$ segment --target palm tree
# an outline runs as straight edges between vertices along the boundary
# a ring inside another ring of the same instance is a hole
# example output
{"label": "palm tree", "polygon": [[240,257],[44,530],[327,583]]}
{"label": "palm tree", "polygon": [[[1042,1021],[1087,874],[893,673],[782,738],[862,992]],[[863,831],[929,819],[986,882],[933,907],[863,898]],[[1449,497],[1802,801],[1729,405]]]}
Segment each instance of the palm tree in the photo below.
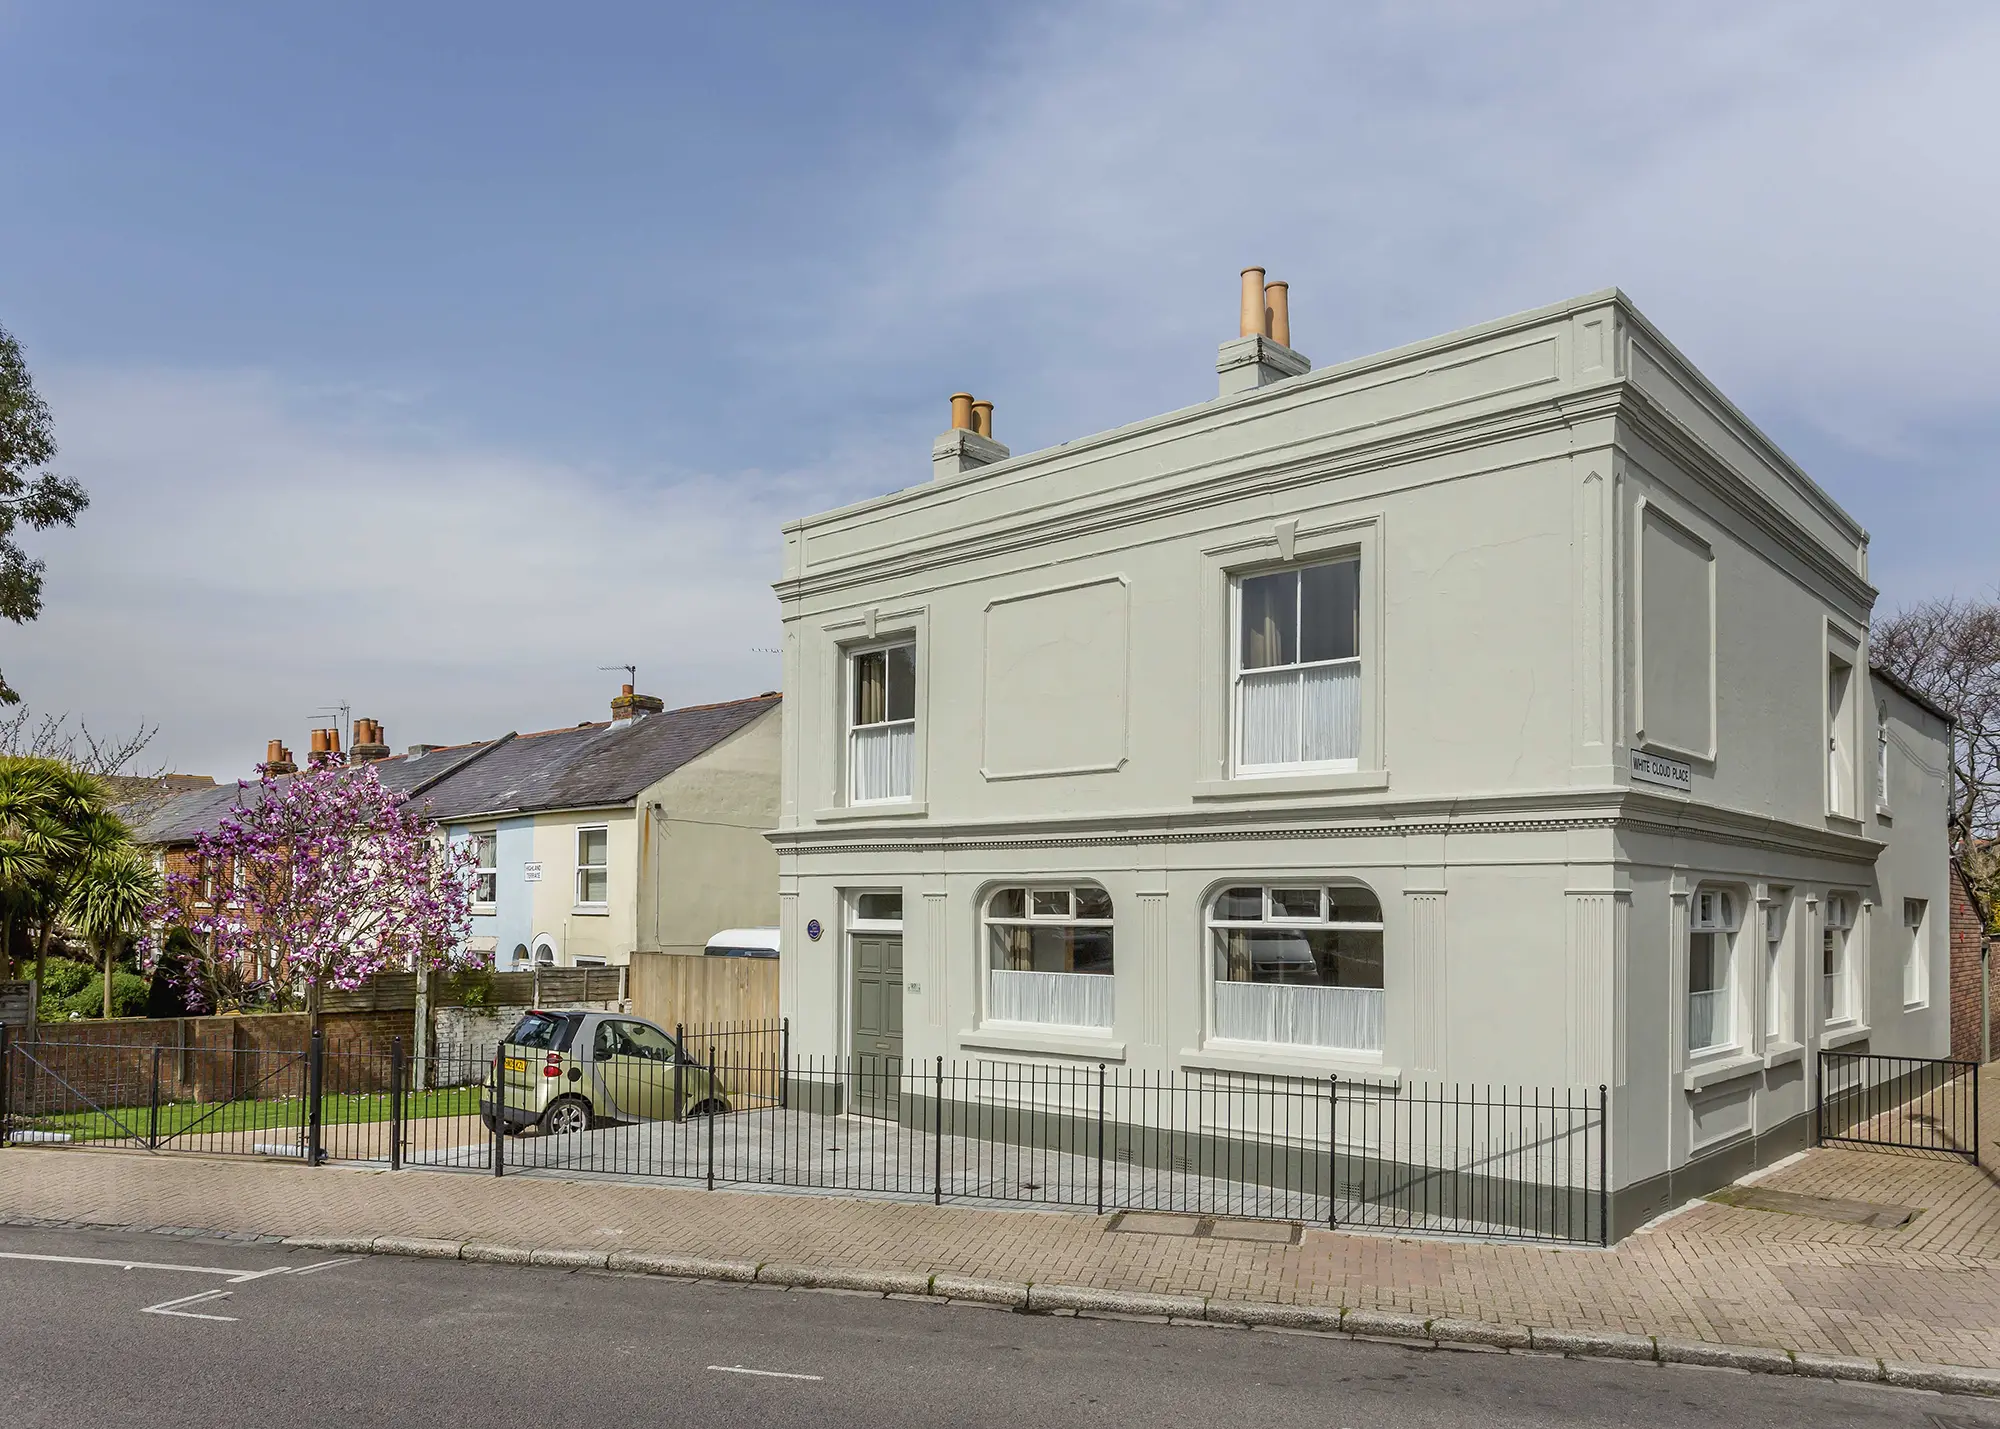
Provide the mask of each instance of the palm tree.
{"label": "palm tree", "polygon": [[61,853],[63,829],[51,812],[54,790],[50,762],[38,759],[0,758],[0,979],[12,978],[16,930],[38,910],[42,894]]}
{"label": "palm tree", "polygon": [[35,981],[45,982],[47,955],[68,897],[91,864],[119,846],[129,847],[129,831],[106,810],[107,789],[94,775],[55,759],[36,757],[0,757],[0,974],[11,975],[17,949],[25,956],[27,934],[34,929]]}
{"label": "palm tree", "polygon": [[123,934],[140,928],[162,894],[162,877],[149,859],[129,845],[117,846],[93,859],[71,889],[61,914],[69,926],[84,936],[96,954],[103,974],[103,1015],[108,1020],[112,1014],[112,965],[114,952]]}
{"label": "palm tree", "polygon": [[114,816],[100,810],[91,810],[65,823],[65,838],[59,862],[42,884],[41,924],[36,949],[36,983],[45,982],[46,956],[58,923],[66,921],[65,912],[75,891],[100,865],[118,853],[133,851],[128,828]]}

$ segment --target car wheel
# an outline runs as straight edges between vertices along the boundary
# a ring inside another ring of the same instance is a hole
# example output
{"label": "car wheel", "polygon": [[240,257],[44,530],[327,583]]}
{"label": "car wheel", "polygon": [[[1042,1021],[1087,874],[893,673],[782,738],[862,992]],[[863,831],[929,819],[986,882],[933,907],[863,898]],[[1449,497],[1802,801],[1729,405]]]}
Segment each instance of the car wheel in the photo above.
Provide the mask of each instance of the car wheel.
{"label": "car wheel", "polygon": [[711,1116],[727,1114],[730,1109],[726,1101],[719,1098],[709,1098],[692,1105],[686,1114],[690,1116]]}
{"label": "car wheel", "polygon": [[538,1128],[542,1135],[571,1134],[590,1130],[595,1122],[589,1104],[578,1098],[566,1097],[556,1101],[544,1111],[538,1122]]}

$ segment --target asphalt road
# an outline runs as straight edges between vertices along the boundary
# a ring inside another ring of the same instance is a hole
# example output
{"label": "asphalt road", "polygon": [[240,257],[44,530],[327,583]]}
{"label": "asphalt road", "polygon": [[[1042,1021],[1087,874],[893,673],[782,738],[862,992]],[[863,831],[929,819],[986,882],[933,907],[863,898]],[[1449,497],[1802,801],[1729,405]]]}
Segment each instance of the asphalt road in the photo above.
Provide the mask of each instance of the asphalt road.
{"label": "asphalt road", "polygon": [[1415,1429],[1419,1426],[1887,1426],[2000,1426],[2000,1405],[1897,1390],[1767,1378],[1729,1372],[1490,1354],[1425,1351],[1312,1336],[1020,1314],[844,1294],[681,1283],[646,1277],[378,1257],[348,1258],[207,1240],[0,1228],[0,1423],[7,1426],[202,1425],[592,1426],[596,1429],[673,1425],[897,1429],[938,1426],[1198,1426],[1202,1429]]}

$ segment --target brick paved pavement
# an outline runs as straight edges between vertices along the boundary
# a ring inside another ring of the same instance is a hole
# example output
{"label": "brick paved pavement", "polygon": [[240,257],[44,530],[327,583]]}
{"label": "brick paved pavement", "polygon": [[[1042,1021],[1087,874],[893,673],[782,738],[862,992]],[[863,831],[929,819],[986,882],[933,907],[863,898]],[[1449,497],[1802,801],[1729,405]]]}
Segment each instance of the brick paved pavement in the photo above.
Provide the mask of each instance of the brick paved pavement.
{"label": "brick paved pavement", "polygon": [[1921,1207],[1915,1221],[1891,1230],[1705,1202],[1609,1250],[1447,1242],[1307,1230],[1297,1245],[1115,1232],[1092,1214],[975,1208],[526,1176],[385,1170],[24,1146],[0,1151],[0,1220],[31,1218],[268,1234],[399,1235],[551,1247],[638,1250],[860,1270],[896,1270],[1144,1292],[1370,1309],[1557,1330],[1608,1331],[1830,1354],[2000,1369],[2000,1184],[1989,1171],[1954,1161],[1850,1150],[1816,1151],[1763,1177],[1760,1184],[1805,1194]]}

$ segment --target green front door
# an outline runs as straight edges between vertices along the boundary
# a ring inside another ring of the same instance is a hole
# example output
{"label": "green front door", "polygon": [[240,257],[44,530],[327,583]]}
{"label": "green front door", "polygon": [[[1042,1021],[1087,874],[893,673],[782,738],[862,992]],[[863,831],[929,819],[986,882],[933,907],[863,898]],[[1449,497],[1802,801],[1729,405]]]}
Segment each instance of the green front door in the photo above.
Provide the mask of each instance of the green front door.
{"label": "green front door", "polygon": [[903,1003],[902,944],[900,935],[857,935],[852,939],[854,1028],[853,1037],[853,1109],[860,1114],[893,1118],[899,1113],[903,1070],[902,1025]]}

